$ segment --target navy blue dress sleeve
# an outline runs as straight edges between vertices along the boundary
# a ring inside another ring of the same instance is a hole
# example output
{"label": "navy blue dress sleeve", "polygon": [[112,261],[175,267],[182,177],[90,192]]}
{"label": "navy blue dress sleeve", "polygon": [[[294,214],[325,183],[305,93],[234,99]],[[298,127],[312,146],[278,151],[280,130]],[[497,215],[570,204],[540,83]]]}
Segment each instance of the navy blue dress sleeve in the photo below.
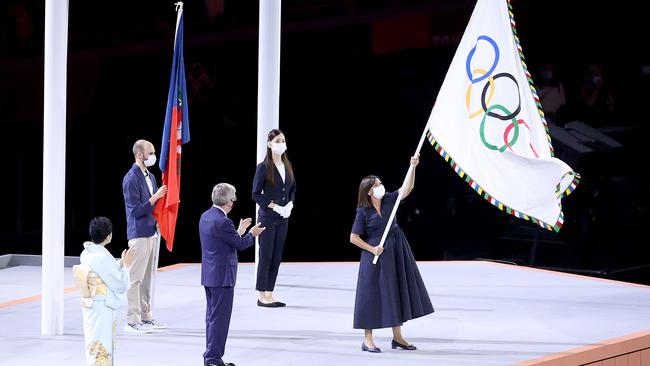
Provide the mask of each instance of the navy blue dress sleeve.
{"label": "navy blue dress sleeve", "polygon": [[296,184],[295,179],[295,175],[293,179],[292,178],[291,186],[289,194],[289,201],[294,202],[295,202]]}
{"label": "navy blue dress sleeve", "polygon": [[242,236],[241,237],[234,227],[234,223],[229,219],[225,219],[219,231],[220,231],[220,237],[226,244],[234,249],[241,251],[253,245],[254,243],[254,238],[250,232]]}
{"label": "navy blue dress sleeve", "polygon": [[394,191],[392,192],[387,192],[384,197],[384,203],[389,204],[392,206],[396,202],[399,195],[399,191]]}
{"label": "navy blue dress sleeve", "polygon": [[366,234],[366,216],[364,208],[360,207],[356,209],[356,214],[352,229],[352,234],[356,234],[360,236],[362,236]]}

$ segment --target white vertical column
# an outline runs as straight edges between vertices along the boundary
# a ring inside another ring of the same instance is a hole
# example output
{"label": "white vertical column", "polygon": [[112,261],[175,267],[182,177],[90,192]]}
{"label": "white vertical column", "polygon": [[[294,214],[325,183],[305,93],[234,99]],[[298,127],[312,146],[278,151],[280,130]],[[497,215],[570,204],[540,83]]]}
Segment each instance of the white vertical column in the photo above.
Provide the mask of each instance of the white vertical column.
{"label": "white vertical column", "polygon": [[[280,57],[281,17],[281,0],[260,0],[259,25],[258,83],[257,148],[257,163],[261,162],[265,157],[267,149],[267,136],[271,129],[279,128],[279,91]],[[256,273],[259,257],[259,239],[256,239],[255,254],[255,265]]]}
{"label": "white vertical column", "polygon": [[66,115],[67,42],[68,32],[68,0],[45,0],[44,96],[43,174],[43,213],[42,236],[42,295],[41,330],[42,335],[63,335],[64,255],[65,193]]}

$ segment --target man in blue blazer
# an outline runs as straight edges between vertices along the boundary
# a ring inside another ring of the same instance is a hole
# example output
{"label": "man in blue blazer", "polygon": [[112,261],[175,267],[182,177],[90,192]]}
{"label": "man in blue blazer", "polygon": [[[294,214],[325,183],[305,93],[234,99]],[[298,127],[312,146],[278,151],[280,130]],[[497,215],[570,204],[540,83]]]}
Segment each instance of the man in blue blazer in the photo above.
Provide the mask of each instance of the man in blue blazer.
{"label": "man in blue blazer", "polygon": [[234,224],[227,216],[232,209],[236,200],[236,191],[234,186],[226,183],[220,183],[213,188],[212,195],[213,206],[202,214],[199,224],[199,232],[202,252],[201,283],[205,289],[207,305],[206,310],[206,350],[204,356],[204,366],[235,366],[231,363],[223,363],[223,358],[232,310],[234,289],[236,278],[238,262],[237,252],[250,247],[254,244],[254,240],[264,229],[259,223],[250,229],[249,233],[243,234],[252,222],[250,218],[240,220],[239,226],[236,230]]}
{"label": "man in blue blazer", "polygon": [[127,295],[128,302],[127,323],[124,327],[124,332],[137,333],[147,333],[155,329],[166,328],[164,324],[153,319],[151,300],[153,296],[153,279],[157,269],[160,238],[153,212],[156,202],[167,194],[167,189],[164,185],[158,189],[155,176],[147,169],[155,164],[156,158],[154,146],[146,140],[137,140],[133,147],[134,163],[124,177],[122,185],[126,213],[128,246],[135,249],[135,257],[129,270],[131,282]]}

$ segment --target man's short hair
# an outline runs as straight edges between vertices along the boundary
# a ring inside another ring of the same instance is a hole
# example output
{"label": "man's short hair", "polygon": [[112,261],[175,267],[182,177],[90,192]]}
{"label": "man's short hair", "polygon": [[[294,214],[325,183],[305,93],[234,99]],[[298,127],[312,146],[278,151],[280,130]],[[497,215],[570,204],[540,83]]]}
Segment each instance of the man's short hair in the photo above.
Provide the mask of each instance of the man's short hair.
{"label": "man's short hair", "polygon": [[142,153],[144,156],[145,150],[145,148],[150,142],[146,140],[142,139],[141,140],[137,140],[134,144],[132,150],[134,156],[135,156],[139,153]]}
{"label": "man's short hair", "polygon": [[113,227],[112,223],[108,218],[104,217],[94,217],[90,222],[89,228],[89,232],[92,242],[96,244],[102,243],[113,231]]}
{"label": "man's short hair", "polygon": [[231,200],[235,198],[235,193],[236,191],[234,186],[230,184],[226,183],[220,183],[215,185],[212,191],[212,200],[214,205],[219,206],[223,206]]}

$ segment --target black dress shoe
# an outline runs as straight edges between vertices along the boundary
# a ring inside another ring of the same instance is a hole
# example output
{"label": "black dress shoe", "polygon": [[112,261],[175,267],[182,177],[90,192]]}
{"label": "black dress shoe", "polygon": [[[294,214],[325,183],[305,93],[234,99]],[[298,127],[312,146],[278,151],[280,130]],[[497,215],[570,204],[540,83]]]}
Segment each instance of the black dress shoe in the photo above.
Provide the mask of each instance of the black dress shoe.
{"label": "black dress shoe", "polygon": [[392,350],[393,349],[395,349],[400,348],[404,350],[418,350],[416,349],[418,348],[411,344],[407,345],[402,344],[398,342],[393,339],[391,343]]}
{"label": "black dress shoe", "polygon": [[277,308],[278,307],[285,306],[285,304],[280,305],[279,306],[277,302],[269,303],[265,303],[261,302],[258,298],[257,303],[257,305],[261,307]]}
{"label": "black dress shoe", "polygon": [[286,305],[286,304],[282,302],[277,301],[272,304],[276,304],[276,307],[285,307]]}
{"label": "black dress shoe", "polygon": [[377,347],[372,348],[367,346],[365,343],[366,342],[363,342],[361,348],[361,350],[365,352],[376,353],[381,353],[381,349]]}
{"label": "black dress shoe", "polygon": [[229,363],[213,364],[205,363],[204,366],[237,366],[233,363]]}

